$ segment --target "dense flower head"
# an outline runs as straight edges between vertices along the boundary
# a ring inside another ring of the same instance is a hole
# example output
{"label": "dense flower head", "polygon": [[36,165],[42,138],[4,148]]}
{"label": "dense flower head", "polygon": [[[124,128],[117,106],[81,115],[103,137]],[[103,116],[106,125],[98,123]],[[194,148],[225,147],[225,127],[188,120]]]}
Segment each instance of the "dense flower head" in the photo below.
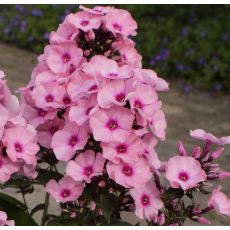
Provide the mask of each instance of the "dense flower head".
{"label": "dense flower head", "polygon": [[[21,102],[12,94],[4,82],[5,73],[0,70],[0,183],[6,183],[13,175],[27,177],[29,181],[36,178],[39,173],[48,163],[49,177],[45,189],[60,205],[63,215],[65,211],[71,218],[75,218],[78,213],[82,214],[85,207],[101,217],[104,213],[102,201],[97,200],[107,192],[111,199],[118,198],[119,202],[115,206],[121,211],[132,211],[141,219],[147,219],[149,223],[159,225],[182,225],[184,215],[199,223],[209,223],[201,214],[215,208],[219,214],[229,215],[229,199],[218,189],[213,192],[206,209],[200,210],[198,205],[194,202],[193,191],[201,191],[211,180],[220,180],[230,177],[230,172],[222,171],[218,164],[213,161],[223,153],[223,145],[230,143],[229,137],[218,138],[202,130],[191,131],[190,136],[205,141],[205,147],[195,146],[190,157],[183,143],[179,141],[178,148],[178,155],[170,157],[167,161],[161,162],[156,150],[158,142],[165,140],[167,123],[163,110],[159,92],[168,92],[169,84],[152,70],[142,68],[142,58],[135,48],[135,43],[131,37],[136,35],[137,24],[130,14],[126,10],[109,7],[96,7],[92,9],[81,6],[81,12],[68,14],[57,30],[50,33],[49,44],[44,48],[44,52],[38,58],[38,63],[32,73],[30,82],[24,87],[19,89],[21,96]],[[7,219],[4,213],[0,212],[0,225],[8,225]],[[183,196],[190,198],[193,204],[185,208]],[[60,176],[58,162],[62,167],[63,172],[58,182],[52,175]],[[222,145],[215,150],[210,150],[210,144]],[[170,220],[171,211],[175,216]],[[44,167],[41,163],[46,163]]]}

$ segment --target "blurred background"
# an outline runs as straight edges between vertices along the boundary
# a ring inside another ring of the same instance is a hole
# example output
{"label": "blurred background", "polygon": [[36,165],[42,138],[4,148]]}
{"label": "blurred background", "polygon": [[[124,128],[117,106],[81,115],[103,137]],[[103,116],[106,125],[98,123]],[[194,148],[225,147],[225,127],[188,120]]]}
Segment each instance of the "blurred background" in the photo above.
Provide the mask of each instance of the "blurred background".
{"label": "blurred background", "polygon": [[[138,35],[134,38],[138,51],[143,57],[143,67],[153,69],[162,77],[170,82],[170,92],[160,95],[163,102],[168,124],[166,141],[159,143],[157,150],[162,161],[177,151],[177,141],[182,140],[190,151],[195,142],[189,138],[189,129],[202,128],[218,136],[230,135],[230,13],[230,5],[115,5],[115,7],[129,10],[138,24]],[[32,69],[36,66],[36,56],[43,52],[44,45],[48,44],[49,33],[57,28],[68,13],[78,11],[79,5],[54,5],[0,5],[0,69],[4,70],[7,76],[7,81],[11,89],[14,90],[24,85],[29,81]],[[225,171],[230,171],[230,147],[227,145],[225,153],[219,161]],[[214,225],[230,225],[230,218],[218,218],[216,214],[208,216]],[[28,198],[32,206],[36,203],[36,199],[43,199],[44,193],[37,187],[36,194]],[[226,181],[223,185],[223,191],[230,195],[230,183]],[[55,211],[55,204],[49,211]],[[205,199],[201,197],[203,204]],[[188,225],[193,224],[188,221]]]}

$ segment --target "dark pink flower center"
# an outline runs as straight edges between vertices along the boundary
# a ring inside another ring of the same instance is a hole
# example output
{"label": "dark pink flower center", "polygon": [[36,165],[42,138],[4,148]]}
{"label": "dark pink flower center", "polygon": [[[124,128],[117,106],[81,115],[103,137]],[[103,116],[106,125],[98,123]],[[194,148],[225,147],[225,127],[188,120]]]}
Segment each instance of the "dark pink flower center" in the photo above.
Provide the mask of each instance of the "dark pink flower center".
{"label": "dark pink flower center", "polygon": [[49,102],[53,102],[54,100],[54,99],[53,95],[50,94],[46,96],[46,101]]}
{"label": "dark pink flower center", "polygon": [[89,21],[87,20],[83,20],[81,23],[82,26],[87,26],[89,23]]}
{"label": "dark pink flower center", "polygon": [[64,189],[63,191],[62,189],[61,195],[64,199],[65,198],[69,196],[70,196],[71,193],[69,189]]}
{"label": "dark pink flower center", "polygon": [[116,120],[112,119],[108,121],[110,122],[107,123],[107,127],[112,131],[118,128],[118,124]]}
{"label": "dark pink flower center", "polygon": [[88,166],[84,168],[84,173],[86,176],[90,176],[93,172],[93,168],[90,166]]}
{"label": "dark pink flower center", "polygon": [[127,151],[127,146],[123,144],[121,144],[117,146],[116,149],[118,153],[126,153]]}
{"label": "dark pink flower center", "polygon": [[132,166],[131,168],[130,166],[126,164],[126,166],[125,164],[122,168],[122,172],[127,176],[132,176],[133,172]]}
{"label": "dark pink flower center", "polygon": [[39,109],[38,112],[38,116],[44,117],[46,115],[46,111],[45,111],[41,109]]}
{"label": "dark pink flower center", "polygon": [[23,150],[22,145],[19,143],[15,143],[14,148],[15,146],[15,151],[18,152],[22,152]]}
{"label": "dark pink flower center", "polygon": [[2,167],[3,163],[0,159],[0,169]]}
{"label": "dark pink flower center", "polygon": [[89,91],[93,91],[97,89],[97,85],[94,85],[90,87]]}
{"label": "dark pink flower center", "polygon": [[50,133],[53,134],[58,130],[58,127],[54,126],[51,126],[49,130]]}
{"label": "dark pink flower center", "polygon": [[110,78],[111,76],[113,78],[118,76],[117,73],[110,73],[108,74]]}
{"label": "dark pink flower center", "polygon": [[66,63],[70,61],[70,59],[71,59],[69,54],[67,53],[66,52],[63,56],[63,62]]}
{"label": "dark pink flower center", "polygon": [[185,172],[181,172],[180,174],[179,172],[179,179],[183,181],[187,181],[189,179],[189,175]]}
{"label": "dark pink flower center", "polygon": [[141,198],[142,205],[146,206],[150,204],[150,199],[148,195],[144,194]]}
{"label": "dark pink flower center", "polygon": [[122,31],[122,28],[119,24],[115,23],[114,22],[113,27],[114,29],[120,32]]}
{"label": "dark pink flower center", "polygon": [[140,109],[144,106],[143,105],[141,101],[139,100],[135,100],[134,105],[135,108]]}
{"label": "dark pink flower center", "polygon": [[85,114],[88,115],[89,115],[89,114],[93,107],[90,107],[86,109]]}
{"label": "dark pink flower center", "polygon": [[72,147],[76,145],[78,142],[78,137],[75,135],[71,137],[69,141],[69,145],[73,146]]}
{"label": "dark pink flower center", "polygon": [[71,103],[71,99],[67,96],[63,99],[63,102],[66,106],[66,104],[70,104]]}
{"label": "dark pink flower center", "polygon": [[124,102],[125,100],[125,94],[124,93],[121,93],[117,94],[115,98],[116,98],[116,101],[120,102]]}

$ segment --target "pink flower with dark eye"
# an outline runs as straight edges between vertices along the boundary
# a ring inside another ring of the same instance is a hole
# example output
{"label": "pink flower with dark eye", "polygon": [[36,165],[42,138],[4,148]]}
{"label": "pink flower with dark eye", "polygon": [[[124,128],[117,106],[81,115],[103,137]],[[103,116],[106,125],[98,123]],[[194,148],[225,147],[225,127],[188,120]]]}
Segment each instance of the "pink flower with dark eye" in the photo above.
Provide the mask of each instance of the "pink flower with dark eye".
{"label": "pink flower with dark eye", "polygon": [[126,98],[128,94],[132,89],[132,80],[128,80],[126,81],[119,79],[117,80],[115,80],[107,82],[99,91],[97,97],[98,103],[100,107],[105,108],[109,108],[114,105],[123,106],[126,104]]}
{"label": "pink flower with dark eye", "polygon": [[58,202],[64,203],[72,201],[74,201],[79,198],[82,193],[84,189],[84,184],[82,183],[76,183],[71,177],[65,176],[57,183],[55,180],[50,180],[46,185],[46,191]]}
{"label": "pink flower with dark eye", "polygon": [[134,162],[130,163],[126,163],[121,161],[119,164],[115,164],[111,162],[108,163],[106,168],[109,176],[112,179],[117,183],[127,188],[135,187],[145,183],[151,179],[152,175],[150,168],[146,160],[141,158]]}
{"label": "pink flower with dark eye", "polygon": [[199,184],[197,183],[203,182],[206,180],[207,176],[205,172],[201,167],[200,163],[192,157],[186,156],[174,156],[169,159],[166,165],[166,172],[165,176],[168,181],[169,181],[172,188],[177,188],[181,187],[183,190],[187,190],[195,187]]}
{"label": "pink flower with dark eye", "polygon": [[46,148],[51,148],[51,142],[52,138],[55,133],[56,132],[64,127],[64,120],[56,117],[54,120],[51,120],[47,121],[43,124],[37,127],[37,129],[38,143],[42,146]]}
{"label": "pink flower with dark eye", "polygon": [[204,141],[218,145],[221,145],[230,144],[230,136],[223,137],[219,138],[215,137],[213,134],[205,132],[205,131],[201,129],[197,129],[195,130],[190,130],[190,136],[196,139],[202,140]]}
{"label": "pink flower with dark eye", "polygon": [[159,169],[161,165],[161,163],[157,154],[154,148],[157,144],[157,141],[150,133],[146,133],[142,138],[144,144],[143,155],[147,160],[150,166],[154,168],[155,169]]}
{"label": "pink flower with dark eye", "polygon": [[141,63],[142,57],[137,51],[134,47],[134,44],[130,42],[122,42],[120,46],[118,48],[119,52],[121,56],[121,60],[123,64],[127,64],[137,68],[140,67],[141,67],[142,64]]}
{"label": "pink flower with dark eye", "polygon": [[89,120],[90,114],[94,109],[97,105],[97,99],[95,94],[92,94],[90,97],[83,101],[80,101],[78,105],[77,106],[73,106],[70,108],[69,115],[69,120],[72,121],[76,122],[78,125],[82,125],[87,121]]}
{"label": "pink flower with dark eye", "polygon": [[3,144],[6,148],[6,151],[8,156],[13,162],[17,162],[18,160],[22,160],[26,162],[28,164],[32,164],[37,161],[36,160],[36,156],[35,156],[39,150],[39,146],[37,144],[37,140],[36,133],[33,127],[29,125],[26,126],[28,127],[18,126],[17,126],[6,129],[2,140]]}
{"label": "pink flower with dark eye", "polygon": [[4,128],[9,118],[9,114],[5,107],[3,107],[0,103],[0,115],[1,113],[0,120],[0,137],[1,139],[4,133]]}
{"label": "pink flower with dark eye", "polygon": [[161,140],[165,140],[165,132],[167,125],[167,124],[164,112],[162,110],[158,109],[152,114],[151,121],[149,121],[148,127],[153,134]]}
{"label": "pink flower with dark eye", "polygon": [[133,127],[134,116],[130,110],[123,107],[113,106],[112,108],[105,110],[107,109],[98,109],[97,111],[93,113],[90,119],[90,127],[92,131],[95,140],[105,142],[105,143],[112,142],[121,142],[125,140],[129,135],[131,133],[132,125]]}
{"label": "pink flower with dark eye", "polygon": [[142,219],[146,218],[147,219],[154,222],[158,215],[158,209],[159,211],[163,207],[163,203],[160,196],[160,192],[158,191],[154,182],[150,181],[147,183],[137,187],[130,190],[131,195],[135,201],[135,212],[136,216]]}
{"label": "pink flower with dark eye", "polygon": [[221,187],[219,186],[214,190],[213,190],[212,194],[208,201],[208,207],[212,207],[215,208],[216,212],[221,215],[230,216],[230,199],[228,199],[226,195],[222,192],[221,191]]}
{"label": "pink flower with dark eye", "polygon": [[143,118],[148,120],[149,118],[153,116],[154,112],[159,106],[158,96],[155,90],[153,90],[150,86],[142,84],[138,84],[135,91],[128,96],[130,104],[132,110],[136,110]]}
{"label": "pink flower with dark eye", "polygon": [[65,73],[70,70],[70,67],[78,67],[80,63],[82,60],[83,55],[83,51],[79,48],[72,42],[65,42],[67,43],[63,43],[60,45],[52,45],[49,50],[48,52],[47,59],[47,63],[49,67],[53,72],[58,73]]}
{"label": "pink flower with dark eye", "polygon": [[167,92],[169,89],[169,83],[167,82],[163,79],[157,76],[156,72],[152,71],[154,70],[144,69],[136,68],[134,71],[136,77],[140,83],[145,84],[150,86],[157,91],[162,92]]}
{"label": "pink flower with dark eye", "polygon": [[13,220],[7,220],[7,214],[5,212],[1,211],[0,212],[0,226],[14,226],[15,225],[15,221]]}
{"label": "pink flower with dark eye", "polygon": [[57,113],[57,111],[46,111],[42,109],[33,107],[25,102],[21,103],[21,110],[23,118],[25,118],[25,120],[35,128],[42,124],[43,124],[49,120],[50,120],[54,119]]}
{"label": "pink flower with dark eye", "polygon": [[79,31],[73,24],[69,22],[69,19],[73,16],[71,16],[72,14],[68,15],[67,16],[62,24],[60,24],[57,30],[58,31],[53,31],[50,33],[49,40],[51,44],[55,44],[56,43],[60,44],[64,42],[73,41],[76,37]]}
{"label": "pink flower with dark eye", "polygon": [[68,164],[66,168],[66,174],[73,178],[76,181],[84,181],[88,183],[90,183],[92,177],[97,176],[102,174],[105,161],[101,153],[96,153],[91,150],[87,150],[86,152],[79,154],[75,160],[71,160]]}
{"label": "pink flower with dark eye", "polygon": [[82,96],[88,96],[89,94],[93,94],[98,91],[97,90],[98,87],[96,81],[91,77],[90,77],[82,72],[82,71],[77,70],[72,73],[70,81],[68,83],[67,88],[67,92],[73,102],[75,102],[79,100]]}
{"label": "pink flower with dark eye", "polygon": [[131,35],[135,36],[136,34],[137,25],[136,21],[132,18],[131,14],[127,11],[122,9],[115,9],[110,11],[106,14],[106,15],[104,19],[106,28],[111,31],[114,35],[119,34],[123,35],[123,36],[127,37],[130,35]]}
{"label": "pink flower with dark eye", "polygon": [[82,11],[75,14],[71,14],[69,17],[68,21],[74,25],[77,28],[85,32],[87,32],[93,29],[97,29],[100,27],[102,20],[100,16],[95,14],[91,14],[91,13],[84,11]]}
{"label": "pink flower with dark eye", "polygon": [[139,155],[141,155],[143,152],[144,146],[142,140],[139,138],[133,133],[131,133],[125,140],[121,142],[101,143],[101,146],[103,150],[103,156],[107,159],[115,163],[119,163],[121,159],[122,160],[127,163],[132,162],[137,160]]}
{"label": "pink flower with dark eye", "polygon": [[66,123],[63,129],[58,131],[54,134],[51,142],[51,146],[54,152],[54,153],[58,160],[68,161],[69,160],[74,156],[76,150],[80,150],[84,148],[85,144],[87,143],[88,135],[88,126],[79,126],[74,122],[70,122]]}
{"label": "pink flower with dark eye", "polygon": [[11,175],[19,170],[19,168],[16,163],[12,162],[9,158],[2,153],[3,152],[3,148],[1,145],[0,150],[0,182],[3,183],[4,183],[10,179]]}
{"label": "pink flower with dark eye", "polygon": [[63,99],[65,95],[65,89],[64,87],[52,82],[48,83],[39,85],[34,88],[32,92],[32,99],[34,100],[35,104],[37,107],[46,111],[51,111],[55,109],[63,107]]}
{"label": "pink flower with dark eye", "polygon": [[88,63],[84,66],[83,70],[85,73],[85,71],[89,73],[88,71],[90,70],[90,72],[94,73],[95,77],[98,78],[109,79],[120,79],[118,78],[124,79],[129,78],[133,75],[132,70],[128,65],[126,65],[118,66],[117,62],[102,55],[96,55],[91,58],[89,63]]}

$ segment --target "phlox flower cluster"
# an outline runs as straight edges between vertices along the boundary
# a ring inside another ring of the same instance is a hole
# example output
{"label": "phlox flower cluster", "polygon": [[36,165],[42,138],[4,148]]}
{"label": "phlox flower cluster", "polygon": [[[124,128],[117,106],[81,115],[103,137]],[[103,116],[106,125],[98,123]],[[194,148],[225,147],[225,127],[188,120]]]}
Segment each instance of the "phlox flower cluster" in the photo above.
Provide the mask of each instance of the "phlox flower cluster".
{"label": "phlox flower cluster", "polygon": [[[116,212],[126,211],[133,212],[141,219],[146,219],[149,225],[182,225],[187,218],[200,223],[206,224],[210,222],[202,216],[213,209],[220,215],[230,216],[230,199],[222,192],[220,186],[213,190],[206,207],[202,208],[194,199],[193,193],[197,192],[204,193],[205,189],[212,189],[211,184],[212,180],[220,180],[230,177],[230,172],[222,171],[215,161],[223,152],[223,145],[230,144],[230,137],[218,138],[211,134],[199,129],[190,132],[191,137],[205,142],[203,147],[195,145],[190,155],[180,140],[178,146],[178,153],[171,157],[166,162],[161,162],[156,151],[157,141],[165,141],[165,132],[167,124],[159,93],[169,91],[169,84],[152,70],[142,68],[142,58],[135,48],[135,44],[131,37],[136,35],[137,24],[128,11],[111,7],[96,7],[92,9],[81,6],[81,11],[69,14],[59,26],[57,30],[50,33],[49,42],[44,51],[38,58],[38,63],[32,73],[31,79],[25,87],[19,89],[21,96],[21,102],[12,94],[4,82],[5,72],[0,72],[0,182],[5,183],[18,174],[32,180],[36,177],[41,168],[40,163],[49,163],[49,171],[57,170],[56,164],[61,162],[64,167],[64,171],[59,179],[53,178],[46,183],[45,190],[61,205],[62,213],[67,211],[70,217],[77,218],[79,213],[83,213],[84,209],[96,212],[100,216],[104,216],[104,211],[96,197],[86,195],[91,186],[98,197],[106,192],[119,197]],[[0,211],[0,225],[11,225],[5,214]],[[187,206],[183,199],[186,196],[191,199],[191,204]],[[212,149],[217,144],[217,149]]]}

